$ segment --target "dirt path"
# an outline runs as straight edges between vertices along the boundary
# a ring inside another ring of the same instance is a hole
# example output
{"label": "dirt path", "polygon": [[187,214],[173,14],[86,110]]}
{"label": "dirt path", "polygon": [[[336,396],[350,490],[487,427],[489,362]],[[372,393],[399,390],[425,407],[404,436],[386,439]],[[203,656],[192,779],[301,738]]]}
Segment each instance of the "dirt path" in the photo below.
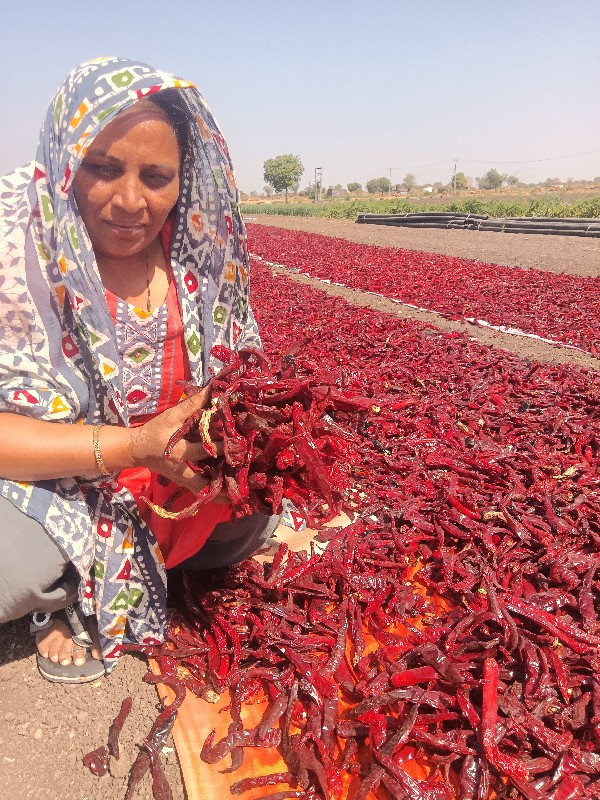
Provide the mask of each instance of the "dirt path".
{"label": "dirt path", "polygon": [[[142,741],[158,713],[157,690],[141,681],[147,670],[146,661],[130,656],[125,658],[108,678],[80,686],[55,685],[43,680],[38,673],[35,661],[33,638],[29,634],[26,619],[0,626],[0,797],[12,800],[115,800],[124,797],[128,771],[137,754],[136,744]],[[122,700],[129,695],[134,698],[133,709],[122,732],[120,744],[122,753],[119,762],[111,761],[111,773],[101,778],[94,777],[82,764],[83,754],[107,743],[108,727],[118,712]],[[174,800],[183,800],[184,794],[176,753],[170,750],[166,760],[166,770],[173,790]],[[152,798],[151,781],[147,775],[136,796],[136,800]]]}
{"label": "dirt path", "polygon": [[[65,687],[48,684],[37,673],[33,644],[24,619],[0,627],[0,781],[2,796],[14,800],[115,800],[124,796],[127,771],[137,752],[135,745],[142,740],[157,715],[157,695],[155,689],[141,682],[147,666],[141,659],[126,657],[109,678],[84,686]],[[600,276],[600,241],[556,236],[532,236],[454,231],[408,230],[355,224],[347,221],[263,217],[256,222],[346,238],[358,242],[442,253],[496,263],[590,276]],[[326,291],[339,293],[350,301],[402,316],[417,318],[442,328],[467,331],[481,341],[518,352],[523,356],[553,361],[569,361],[598,369],[598,361],[577,352],[458,323],[433,315],[410,312],[390,301],[339,287],[329,286]],[[100,779],[93,777],[81,764],[84,753],[105,743],[109,725],[118,711],[122,699],[129,694],[134,697],[134,708],[123,732],[121,762],[112,762],[112,774]],[[183,800],[184,796],[176,754],[168,750],[167,769],[175,800]],[[152,797],[150,782],[148,777],[136,795],[136,800]],[[312,279],[297,275],[289,276],[311,284]],[[319,289],[325,290],[325,284],[313,281]]]}

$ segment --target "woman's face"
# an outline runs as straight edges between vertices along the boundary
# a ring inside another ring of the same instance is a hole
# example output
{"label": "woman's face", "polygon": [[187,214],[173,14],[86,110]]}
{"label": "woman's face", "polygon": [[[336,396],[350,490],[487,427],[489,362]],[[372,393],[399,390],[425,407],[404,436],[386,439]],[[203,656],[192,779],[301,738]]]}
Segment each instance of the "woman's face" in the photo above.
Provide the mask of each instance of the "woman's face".
{"label": "woman's face", "polygon": [[176,137],[164,114],[149,102],[141,101],[121,113],[96,136],[74,178],[73,189],[76,204],[89,235],[97,257],[128,258],[142,251],[156,238],[179,195],[179,177],[180,155]]}

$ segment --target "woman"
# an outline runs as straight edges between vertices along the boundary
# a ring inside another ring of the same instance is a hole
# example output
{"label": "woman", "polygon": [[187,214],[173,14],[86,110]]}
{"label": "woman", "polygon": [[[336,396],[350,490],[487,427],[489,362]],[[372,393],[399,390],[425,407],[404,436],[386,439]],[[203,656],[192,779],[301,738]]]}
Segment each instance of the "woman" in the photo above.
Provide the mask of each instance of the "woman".
{"label": "woman", "polygon": [[[187,463],[205,457],[201,445],[181,440],[167,460],[163,455],[167,440],[180,425],[207,403],[206,392],[181,400],[180,378],[202,385],[221,364],[211,354],[212,345],[258,345],[258,334],[248,302],[248,260],[237,190],[226,145],[204,100],[193,85],[143,65],[112,57],[85,62],[70,74],[51,105],[43,127],[35,163],[0,181],[1,258],[0,403],[0,507],[1,513],[0,622],[32,612],[40,672],[50,680],[76,682],[93,679],[112,668],[124,642],[159,643],[164,636],[166,595],[165,565],[199,569],[241,560],[260,547],[275,527],[278,518],[255,515],[232,525],[226,499],[203,508],[188,521],[174,523],[157,516],[141,497],[160,504],[179,495],[173,509],[188,506],[204,485]],[[92,645],[92,659],[82,649]]]}

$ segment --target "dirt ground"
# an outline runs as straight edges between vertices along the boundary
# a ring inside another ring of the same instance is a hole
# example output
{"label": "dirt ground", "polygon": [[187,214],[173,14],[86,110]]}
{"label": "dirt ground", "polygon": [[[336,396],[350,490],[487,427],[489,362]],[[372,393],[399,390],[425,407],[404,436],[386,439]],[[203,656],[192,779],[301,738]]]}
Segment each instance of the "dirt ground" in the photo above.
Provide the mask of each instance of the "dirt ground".
{"label": "dirt ground", "polygon": [[[147,668],[143,659],[127,656],[109,678],[82,686],[59,686],[45,682],[37,672],[33,641],[29,634],[26,619],[0,626],[0,797],[15,800],[110,800],[124,797],[127,772],[137,752],[135,745],[143,739],[157,714],[158,700],[156,690],[141,681]],[[428,230],[411,230],[356,224],[348,221],[263,217],[254,221],[351,239],[360,242],[447,254],[489,262],[591,276],[600,276],[600,239]],[[119,762],[112,761],[110,774],[100,779],[93,777],[81,762],[84,753],[106,743],[108,728],[126,695],[132,695],[134,704],[121,738],[122,755]],[[506,342],[496,334],[467,326],[472,335],[495,346],[507,347],[526,356],[549,360],[574,361],[593,368],[600,368],[598,360],[568,350],[510,337]],[[167,748],[166,767],[175,800],[182,800],[185,796],[175,751]],[[394,304],[353,296],[359,294],[344,290],[349,300],[379,307],[392,313],[400,313]],[[136,800],[153,797],[148,776],[136,795]],[[438,319],[433,323],[444,327],[462,325]]]}

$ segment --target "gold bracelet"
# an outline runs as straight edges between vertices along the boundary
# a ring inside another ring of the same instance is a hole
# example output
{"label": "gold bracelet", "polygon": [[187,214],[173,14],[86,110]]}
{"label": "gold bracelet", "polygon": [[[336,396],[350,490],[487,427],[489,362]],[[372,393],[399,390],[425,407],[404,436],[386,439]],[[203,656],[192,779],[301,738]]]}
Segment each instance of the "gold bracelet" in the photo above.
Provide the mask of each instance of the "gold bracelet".
{"label": "gold bracelet", "polygon": [[94,454],[96,465],[99,471],[100,475],[104,476],[110,474],[105,465],[102,457],[99,440],[99,433],[101,426],[96,424],[93,429],[93,436],[92,438]]}

